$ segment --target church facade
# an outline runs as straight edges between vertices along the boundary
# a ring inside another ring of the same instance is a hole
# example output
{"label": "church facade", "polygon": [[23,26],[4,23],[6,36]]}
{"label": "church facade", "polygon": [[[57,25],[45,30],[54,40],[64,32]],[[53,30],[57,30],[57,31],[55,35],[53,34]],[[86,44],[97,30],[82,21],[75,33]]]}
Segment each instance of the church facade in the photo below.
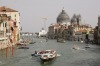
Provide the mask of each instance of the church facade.
{"label": "church facade", "polygon": [[62,38],[66,40],[74,40],[76,38],[80,38],[83,36],[79,37],[79,34],[78,33],[82,34],[82,32],[86,32],[84,33],[91,31],[92,31],[92,27],[89,25],[82,25],[81,22],[81,15],[78,15],[74,14],[71,19],[67,13],[66,13],[64,9],[63,9],[60,14],[59,14],[57,18],[57,22],[54,24],[50,25],[48,29],[49,29],[48,36],[48,37],[53,39]]}

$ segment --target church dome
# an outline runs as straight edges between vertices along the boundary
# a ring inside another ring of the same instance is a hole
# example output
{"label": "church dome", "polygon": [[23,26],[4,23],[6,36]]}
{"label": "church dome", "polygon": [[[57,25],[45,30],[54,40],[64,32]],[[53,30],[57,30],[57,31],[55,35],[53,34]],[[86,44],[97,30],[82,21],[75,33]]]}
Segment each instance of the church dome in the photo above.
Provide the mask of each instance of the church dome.
{"label": "church dome", "polygon": [[71,23],[76,24],[77,24],[77,15],[75,13],[71,19]]}
{"label": "church dome", "polygon": [[72,22],[77,22],[77,19],[76,18],[72,18],[71,21]]}
{"label": "church dome", "polygon": [[71,22],[77,22],[77,15],[74,14],[71,20],[73,21]]}
{"label": "church dome", "polygon": [[69,17],[65,11],[66,10],[62,10],[62,12],[58,15],[57,19],[57,23],[61,23],[59,24],[64,23],[70,22],[70,18]]}

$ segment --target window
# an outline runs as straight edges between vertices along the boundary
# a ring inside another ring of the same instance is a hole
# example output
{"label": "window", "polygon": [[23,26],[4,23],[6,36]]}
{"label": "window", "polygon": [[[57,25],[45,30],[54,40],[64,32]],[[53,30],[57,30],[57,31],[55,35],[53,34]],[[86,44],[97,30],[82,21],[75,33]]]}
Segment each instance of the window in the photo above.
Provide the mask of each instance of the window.
{"label": "window", "polygon": [[2,16],[7,17],[7,14],[2,14]]}
{"label": "window", "polygon": [[14,22],[14,26],[16,26],[16,22]]}
{"label": "window", "polygon": [[8,16],[8,20],[12,19],[11,18],[11,16]]}
{"label": "window", "polygon": [[8,29],[6,29],[6,33],[10,33],[10,30]]}
{"label": "window", "polygon": [[5,28],[7,26],[6,22],[5,24]]}
{"label": "window", "polygon": [[16,13],[15,16],[16,18]]}

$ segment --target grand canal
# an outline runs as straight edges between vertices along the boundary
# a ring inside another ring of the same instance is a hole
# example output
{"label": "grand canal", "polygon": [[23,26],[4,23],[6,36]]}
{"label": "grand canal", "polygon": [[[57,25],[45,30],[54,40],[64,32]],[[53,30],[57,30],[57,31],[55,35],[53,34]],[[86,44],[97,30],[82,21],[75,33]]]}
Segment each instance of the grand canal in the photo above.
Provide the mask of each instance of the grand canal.
{"label": "grand canal", "polygon": [[[18,49],[18,47],[14,47],[14,51],[13,49],[14,52],[12,57],[12,51],[11,53],[9,49],[9,52],[6,57],[6,53],[5,51],[7,50],[1,50],[0,53],[0,66],[100,66],[100,46],[93,45],[89,45],[92,47],[90,48],[85,49],[87,48],[85,48],[86,44],[78,42],[75,42],[67,41],[64,43],[59,43],[55,41],[57,40],[48,40],[48,41],[47,43],[45,39],[34,39],[36,40],[33,40],[37,42],[34,44],[30,44],[26,45],[30,48],[28,49]],[[54,60],[50,62],[43,64],[41,64],[41,60],[37,57],[32,57],[31,54],[34,53],[35,49],[36,51],[43,50],[45,49],[54,49],[58,52],[57,53],[61,55],[61,56],[58,57]],[[80,48],[80,50],[76,50],[72,49],[73,45],[78,45]]]}

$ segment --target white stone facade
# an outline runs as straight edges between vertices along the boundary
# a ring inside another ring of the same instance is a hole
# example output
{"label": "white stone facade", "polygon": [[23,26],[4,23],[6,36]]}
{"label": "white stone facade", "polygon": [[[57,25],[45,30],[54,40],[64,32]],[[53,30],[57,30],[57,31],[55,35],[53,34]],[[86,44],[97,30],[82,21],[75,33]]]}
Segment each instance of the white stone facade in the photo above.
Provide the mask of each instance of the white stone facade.
{"label": "white stone facade", "polygon": [[42,29],[41,31],[40,29],[39,36],[46,36],[47,32],[46,31]]}

